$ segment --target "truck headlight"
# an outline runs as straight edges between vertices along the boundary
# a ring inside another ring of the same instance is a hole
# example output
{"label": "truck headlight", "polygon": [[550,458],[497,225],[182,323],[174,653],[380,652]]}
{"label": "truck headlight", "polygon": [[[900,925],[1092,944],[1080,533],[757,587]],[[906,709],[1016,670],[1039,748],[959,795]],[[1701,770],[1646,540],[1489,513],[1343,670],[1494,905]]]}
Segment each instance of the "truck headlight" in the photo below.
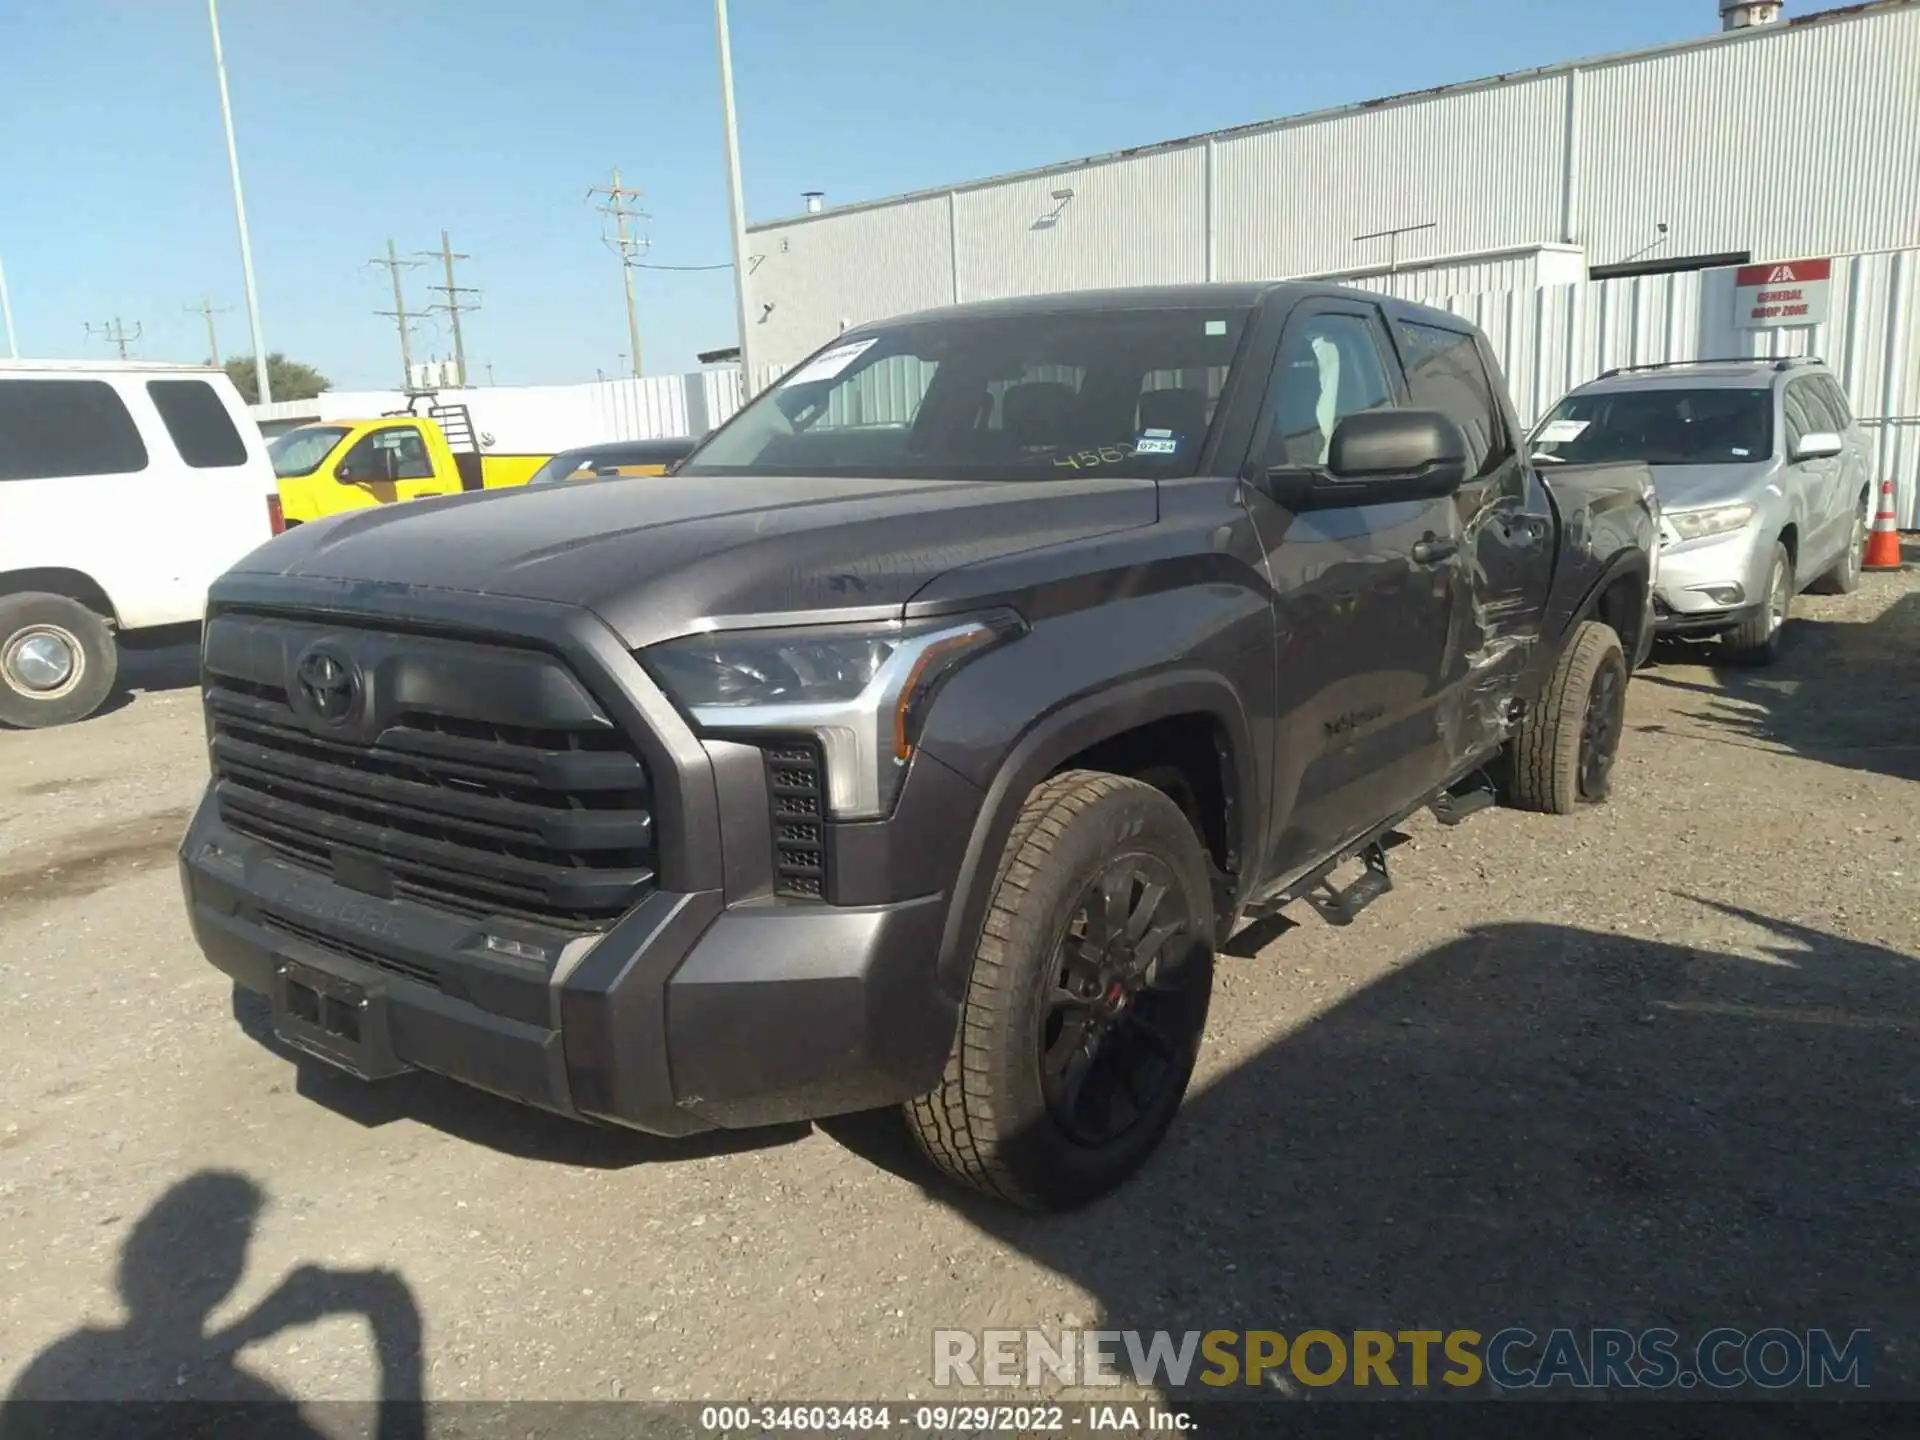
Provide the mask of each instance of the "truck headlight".
{"label": "truck headlight", "polygon": [[1745,527],[1755,514],[1755,506],[1742,503],[1689,510],[1664,510],[1664,519],[1681,541],[1687,541],[1740,530]]}
{"label": "truck headlight", "polygon": [[652,675],[702,730],[713,732],[802,733],[817,737],[825,759],[829,814],[838,819],[880,819],[891,807],[936,689],[962,662],[1024,631],[1024,623],[1010,611],[964,618],[946,617],[916,622],[705,632],[652,647],[639,656]]}

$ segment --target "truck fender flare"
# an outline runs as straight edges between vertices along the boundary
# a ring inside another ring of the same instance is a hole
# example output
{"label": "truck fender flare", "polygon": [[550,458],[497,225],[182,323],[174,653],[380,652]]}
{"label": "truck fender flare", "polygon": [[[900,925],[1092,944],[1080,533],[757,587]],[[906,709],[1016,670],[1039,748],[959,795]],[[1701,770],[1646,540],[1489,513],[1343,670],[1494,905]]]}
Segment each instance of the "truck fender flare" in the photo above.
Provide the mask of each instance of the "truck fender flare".
{"label": "truck fender flare", "polygon": [[1265,807],[1254,793],[1256,777],[1250,730],[1240,696],[1224,678],[1204,671],[1173,671],[1133,678],[1072,700],[1044,714],[1021,733],[996,770],[974,823],[944,923],[937,971],[941,989],[955,999],[963,998],[1001,854],[1020,808],[1033,788],[1071,756],[1095,744],[1154,721],[1195,713],[1210,715],[1224,728],[1235,794],[1228,797],[1237,811],[1241,833],[1235,842],[1244,867],[1257,852],[1257,836],[1248,829],[1258,824]]}
{"label": "truck fender flare", "polygon": [[1646,554],[1638,549],[1625,547],[1613,555],[1586,588],[1578,601],[1570,610],[1557,638],[1564,638],[1582,621],[1592,618],[1603,593],[1621,578],[1635,574],[1646,580],[1651,570]]}

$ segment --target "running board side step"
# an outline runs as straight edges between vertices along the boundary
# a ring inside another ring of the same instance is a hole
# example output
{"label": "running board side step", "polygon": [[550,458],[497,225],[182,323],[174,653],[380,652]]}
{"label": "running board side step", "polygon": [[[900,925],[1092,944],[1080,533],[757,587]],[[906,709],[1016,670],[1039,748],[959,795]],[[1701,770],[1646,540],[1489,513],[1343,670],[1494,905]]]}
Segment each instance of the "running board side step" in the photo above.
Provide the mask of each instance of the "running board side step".
{"label": "running board side step", "polygon": [[1465,777],[1430,800],[1428,807],[1437,822],[1446,826],[1456,826],[1471,816],[1498,804],[1498,793],[1489,775],[1483,768]]}
{"label": "running board side step", "polygon": [[1360,854],[1366,870],[1359,878],[1344,888],[1337,888],[1324,876],[1301,895],[1328,924],[1346,927],[1366,908],[1393,889],[1384,846],[1377,840],[1364,847]]}

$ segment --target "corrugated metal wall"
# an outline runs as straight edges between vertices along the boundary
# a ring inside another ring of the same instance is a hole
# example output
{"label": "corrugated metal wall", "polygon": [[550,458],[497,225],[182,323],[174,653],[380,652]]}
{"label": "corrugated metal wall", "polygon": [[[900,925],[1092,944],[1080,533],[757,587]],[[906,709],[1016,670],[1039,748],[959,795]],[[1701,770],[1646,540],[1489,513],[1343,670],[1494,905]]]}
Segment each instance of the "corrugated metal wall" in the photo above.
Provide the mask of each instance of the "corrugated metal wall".
{"label": "corrugated metal wall", "polygon": [[954,302],[950,202],[946,197],[928,197],[881,210],[831,211],[813,222],[751,237],[748,285],[749,349],[754,359],[792,364],[840,331],[843,321],[852,324]]}
{"label": "corrugated metal wall", "polygon": [[1512,291],[1453,296],[1435,303],[1482,326],[1499,358],[1524,423],[1531,425],[1568,390],[1615,366],[1715,357],[1817,355],[1834,369],[1875,446],[1878,476],[1895,480],[1902,527],[1920,529],[1920,292],[1920,249],[1844,258],[1835,264],[1829,320],[1818,326],[1762,331],[1735,328],[1732,269],[1553,286],[1528,293]]}
{"label": "corrugated metal wall", "polygon": [[[1354,237],[1392,227],[1433,223],[1434,229],[1399,240],[1402,263],[1572,241],[1598,266],[1651,258],[1746,251],[1766,260],[1920,245],[1920,4],[1890,3],[1864,12],[1758,28],[1685,46],[1416,96],[1019,175],[759,226],[750,230],[749,353],[757,365],[790,365],[850,324],[964,300],[1098,286],[1282,277],[1355,271],[1387,260],[1387,240]],[[1512,276],[1436,277],[1414,282],[1416,298],[1506,288]],[[1513,269],[1511,256],[1483,263]]]}
{"label": "corrugated metal wall", "polygon": [[1400,237],[1400,256],[1490,250],[1558,236],[1561,217],[1560,176],[1566,112],[1565,81],[1555,78],[1468,92],[1419,104],[1402,104],[1217,141],[1216,172],[1219,280],[1277,277],[1385,261],[1388,241],[1357,242],[1355,237],[1395,227],[1435,223],[1434,231]]}
{"label": "corrugated metal wall", "polygon": [[[960,298],[967,301],[1058,291],[1205,280],[1205,211],[1191,202],[1204,188],[1204,153],[1196,147],[1091,167],[1064,176],[1031,178],[956,195]],[[1054,199],[1054,190],[1072,190],[1071,198]]]}
{"label": "corrugated metal wall", "polygon": [[1920,8],[1855,20],[1786,28],[1760,42],[1703,46],[1582,73],[1577,155],[1580,228],[1596,263],[1608,263],[1654,244],[1659,222],[1670,228],[1658,251],[1680,255],[1751,250],[1757,258],[1788,258],[1832,250],[1857,252],[1913,244],[1920,215]]}

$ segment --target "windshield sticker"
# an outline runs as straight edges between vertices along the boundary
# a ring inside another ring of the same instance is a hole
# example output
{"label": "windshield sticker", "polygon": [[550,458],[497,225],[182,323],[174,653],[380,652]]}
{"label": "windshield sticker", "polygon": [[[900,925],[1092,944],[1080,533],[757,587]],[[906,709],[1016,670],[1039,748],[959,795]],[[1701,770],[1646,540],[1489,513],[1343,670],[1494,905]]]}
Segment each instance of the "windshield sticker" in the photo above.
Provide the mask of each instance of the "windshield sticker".
{"label": "windshield sticker", "polygon": [[1205,335],[1210,336],[1224,336],[1227,332],[1227,322],[1223,320],[1208,320],[1205,325]]}
{"label": "windshield sticker", "polygon": [[1546,425],[1540,433],[1537,442],[1552,444],[1569,442],[1577,439],[1589,426],[1590,422],[1574,420],[1557,420]]}
{"label": "windshield sticker", "polygon": [[783,387],[829,380],[837,376],[877,342],[877,336],[836,347],[823,353],[782,381]]}
{"label": "windshield sticker", "polygon": [[1133,445],[1134,453],[1144,455],[1172,455],[1177,453],[1178,442],[1168,431],[1148,431]]}
{"label": "windshield sticker", "polygon": [[1750,458],[1750,450],[1746,448],[1734,447],[1730,452],[1735,456],[1743,459]]}

